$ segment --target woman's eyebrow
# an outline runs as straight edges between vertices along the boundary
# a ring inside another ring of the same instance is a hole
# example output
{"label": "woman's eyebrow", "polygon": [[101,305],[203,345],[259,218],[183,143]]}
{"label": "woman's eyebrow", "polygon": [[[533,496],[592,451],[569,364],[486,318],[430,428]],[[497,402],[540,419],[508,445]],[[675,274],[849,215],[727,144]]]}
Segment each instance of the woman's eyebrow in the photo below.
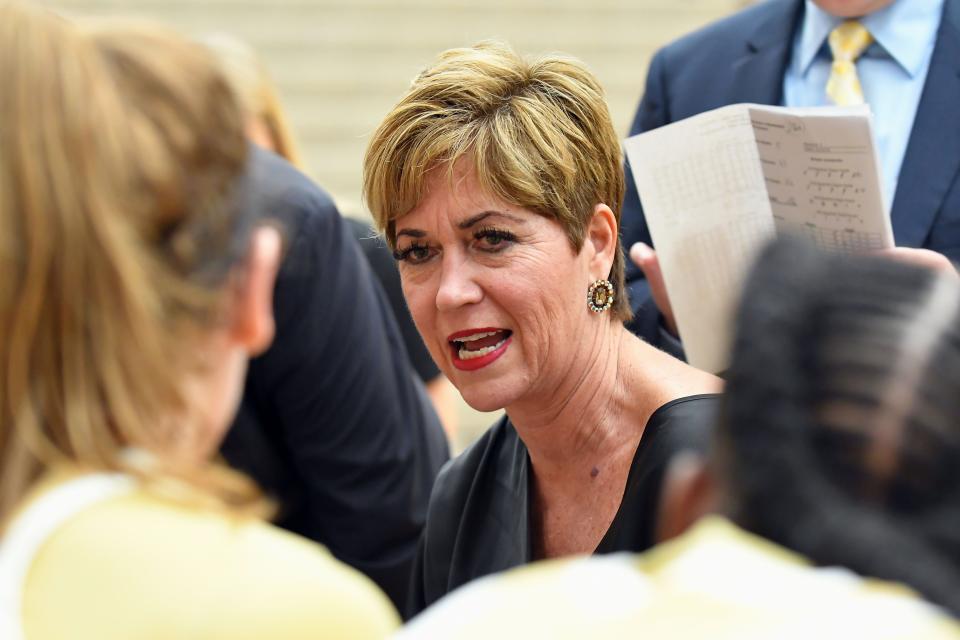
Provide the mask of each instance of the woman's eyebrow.
{"label": "woman's eyebrow", "polygon": [[461,229],[467,229],[486,219],[493,217],[505,218],[519,224],[525,224],[525,220],[522,218],[498,211],[494,210],[487,210],[470,217],[465,220],[460,222],[457,226]]}
{"label": "woman's eyebrow", "polygon": [[[497,218],[503,218],[522,225],[526,224],[526,220],[520,217],[494,210],[487,210],[474,215],[457,224],[458,228],[463,229],[468,229],[482,221],[492,217]],[[426,231],[414,228],[401,228],[396,233],[397,238],[403,236],[418,238],[422,238],[427,236]]]}

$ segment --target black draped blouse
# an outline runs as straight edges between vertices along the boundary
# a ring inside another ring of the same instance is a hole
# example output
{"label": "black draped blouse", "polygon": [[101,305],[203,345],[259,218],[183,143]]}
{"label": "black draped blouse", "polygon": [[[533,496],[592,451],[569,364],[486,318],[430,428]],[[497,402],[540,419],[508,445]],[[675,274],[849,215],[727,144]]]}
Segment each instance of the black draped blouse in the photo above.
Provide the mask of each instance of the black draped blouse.
{"label": "black draped blouse", "polygon": [[[414,615],[452,590],[476,578],[528,563],[532,560],[530,463],[527,450],[508,417],[504,416],[462,454],[445,465],[435,482],[413,572],[409,615]],[[715,393],[678,398],[659,407],[648,420],[629,471],[623,498],[614,519],[594,553],[642,551],[654,545],[655,521],[663,476],[670,459],[681,450],[705,452],[708,448],[720,397]]]}

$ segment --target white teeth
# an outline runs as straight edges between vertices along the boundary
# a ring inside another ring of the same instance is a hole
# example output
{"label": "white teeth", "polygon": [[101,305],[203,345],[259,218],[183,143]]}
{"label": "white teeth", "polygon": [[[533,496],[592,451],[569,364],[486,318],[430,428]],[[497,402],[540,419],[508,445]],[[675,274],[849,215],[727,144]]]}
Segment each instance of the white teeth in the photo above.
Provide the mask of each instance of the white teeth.
{"label": "white teeth", "polygon": [[[475,351],[468,350],[462,347],[458,351],[458,355],[459,359],[464,360],[474,359],[488,354],[502,346],[507,339],[505,338],[495,345],[488,346]],[[489,336],[493,334],[485,334]]]}
{"label": "white teeth", "polygon": [[490,332],[485,332],[479,333],[464,337],[456,339],[456,342],[467,342],[477,340],[486,337],[495,335],[498,331],[492,331]]}

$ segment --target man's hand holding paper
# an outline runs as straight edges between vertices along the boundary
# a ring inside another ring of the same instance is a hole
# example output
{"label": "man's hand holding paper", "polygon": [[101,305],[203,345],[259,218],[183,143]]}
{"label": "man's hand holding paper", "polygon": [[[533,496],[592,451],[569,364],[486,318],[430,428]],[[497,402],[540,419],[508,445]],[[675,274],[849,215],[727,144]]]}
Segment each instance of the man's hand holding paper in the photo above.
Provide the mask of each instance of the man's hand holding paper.
{"label": "man's hand holding paper", "polygon": [[[673,317],[690,363],[713,373],[725,369],[730,312],[743,276],[755,253],[774,235],[786,232],[808,236],[821,247],[842,251],[870,251],[893,247],[892,229],[883,196],[869,110],[830,108],[792,109],[743,104],[716,109],[627,139],[625,146],[656,250],[655,256],[639,248],[635,253],[651,284],[651,292],[666,321]],[[660,273],[665,287],[660,289],[656,281]]]}

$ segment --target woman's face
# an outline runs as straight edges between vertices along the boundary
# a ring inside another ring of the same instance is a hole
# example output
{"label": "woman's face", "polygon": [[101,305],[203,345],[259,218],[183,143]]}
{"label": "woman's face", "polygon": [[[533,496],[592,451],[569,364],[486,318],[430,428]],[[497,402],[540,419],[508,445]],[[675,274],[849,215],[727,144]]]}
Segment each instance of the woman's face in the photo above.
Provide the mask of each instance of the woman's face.
{"label": "woman's face", "polygon": [[410,312],[434,360],[471,406],[482,411],[496,410],[556,389],[560,379],[576,365],[585,329],[593,322],[586,303],[587,287],[600,275],[591,278],[589,242],[584,243],[585,250],[575,254],[560,223],[503,201],[482,190],[469,162],[461,161],[456,164],[452,183],[445,168],[428,175],[426,195],[416,208],[396,221],[397,247],[402,284]]}

